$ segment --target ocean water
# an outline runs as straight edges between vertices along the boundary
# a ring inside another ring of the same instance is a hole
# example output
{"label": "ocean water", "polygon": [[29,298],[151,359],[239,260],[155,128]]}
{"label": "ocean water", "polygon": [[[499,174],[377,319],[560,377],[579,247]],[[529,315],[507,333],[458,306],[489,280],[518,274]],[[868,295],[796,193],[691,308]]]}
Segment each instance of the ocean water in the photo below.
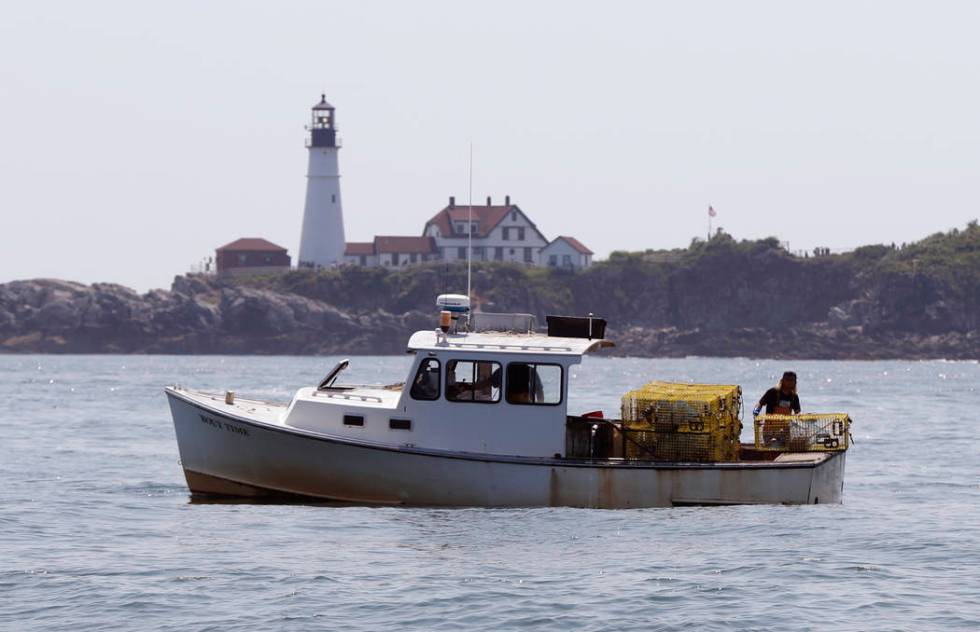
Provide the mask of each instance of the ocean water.
{"label": "ocean water", "polygon": [[[848,456],[844,504],[799,507],[765,506],[633,510],[535,509],[451,509],[190,502],[162,387],[170,382],[269,399],[288,399],[294,387],[315,382],[338,358],[234,357],[3,356],[0,367],[0,630],[459,630],[783,629],[924,630],[980,630],[980,366],[972,362],[781,362],[738,359],[588,359],[574,372],[570,411],[617,410],[619,394],[652,378],[741,383],[748,399],[756,399],[787,368],[798,370],[803,410],[851,412],[855,442]],[[351,380],[390,382],[404,379],[409,357],[353,357]]]}

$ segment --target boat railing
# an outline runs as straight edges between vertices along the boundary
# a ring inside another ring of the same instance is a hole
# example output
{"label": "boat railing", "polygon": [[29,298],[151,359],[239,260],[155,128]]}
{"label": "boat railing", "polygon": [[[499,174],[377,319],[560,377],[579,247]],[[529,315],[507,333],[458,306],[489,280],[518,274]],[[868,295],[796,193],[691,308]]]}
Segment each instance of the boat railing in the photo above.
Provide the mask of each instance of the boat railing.
{"label": "boat railing", "polygon": [[567,346],[537,345],[521,344],[483,343],[452,342],[448,342],[446,346],[464,349],[512,350],[535,352],[572,352],[571,348]]}
{"label": "boat railing", "polygon": [[370,395],[343,393],[325,393],[322,391],[312,393],[312,397],[323,397],[335,399],[340,399],[348,401],[356,401],[381,403],[384,401],[381,397]]}

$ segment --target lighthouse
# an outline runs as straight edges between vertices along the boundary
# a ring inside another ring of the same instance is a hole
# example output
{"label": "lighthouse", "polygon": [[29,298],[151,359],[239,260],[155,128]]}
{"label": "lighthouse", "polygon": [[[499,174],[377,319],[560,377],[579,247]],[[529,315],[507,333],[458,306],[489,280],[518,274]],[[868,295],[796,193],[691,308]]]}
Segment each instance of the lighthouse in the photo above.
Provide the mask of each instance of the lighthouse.
{"label": "lighthouse", "polygon": [[321,101],[312,107],[312,116],[307,144],[309,154],[306,195],[299,255],[299,266],[328,266],[342,262],[345,245],[338,160],[339,144],[336,133],[335,108],[326,101],[325,95],[321,95]]}

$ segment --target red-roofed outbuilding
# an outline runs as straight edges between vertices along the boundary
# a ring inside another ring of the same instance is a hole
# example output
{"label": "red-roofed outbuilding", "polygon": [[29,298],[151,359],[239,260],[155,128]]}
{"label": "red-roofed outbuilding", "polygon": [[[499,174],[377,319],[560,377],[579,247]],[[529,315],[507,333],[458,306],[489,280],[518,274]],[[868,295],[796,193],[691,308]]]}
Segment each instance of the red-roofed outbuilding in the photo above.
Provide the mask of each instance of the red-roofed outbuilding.
{"label": "red-roofed outbuilding", "polygon": [[287,249],[261,238],[241,238],[216,249],[216,269],[219,274],[250,272],[279,271],[290,268],[291,262]]}

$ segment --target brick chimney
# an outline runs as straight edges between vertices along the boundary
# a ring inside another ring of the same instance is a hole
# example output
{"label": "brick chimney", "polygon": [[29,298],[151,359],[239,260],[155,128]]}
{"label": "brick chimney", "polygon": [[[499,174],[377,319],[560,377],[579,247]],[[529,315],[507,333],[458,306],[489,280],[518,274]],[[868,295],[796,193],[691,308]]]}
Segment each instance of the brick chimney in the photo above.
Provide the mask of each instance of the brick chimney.
{"label": "brick chimney", "polygon": [[454,210],[455,206],[455,197],[450,195],[449,200],[449,208]]}
{"label": "brick chimney", "polygon": [[505,198],[505,206],[509,207],[511,204],[509,195],[506,195]]}
{"label": "brick chimney", "polygon": [[491,196],[487,196],[487,205],[488,207],[492,206],[492,203]]}

